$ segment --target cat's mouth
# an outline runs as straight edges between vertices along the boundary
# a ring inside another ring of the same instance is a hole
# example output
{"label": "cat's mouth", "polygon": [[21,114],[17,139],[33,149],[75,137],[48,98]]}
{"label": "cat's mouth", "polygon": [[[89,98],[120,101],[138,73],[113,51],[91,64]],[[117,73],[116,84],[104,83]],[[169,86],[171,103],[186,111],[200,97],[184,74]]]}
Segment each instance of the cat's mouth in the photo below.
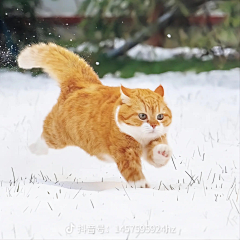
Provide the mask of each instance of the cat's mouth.
{"label": "cat's mouth", "polygon": [[154,129],[153,129],[149,132],[151,133],[155,133],[158,132]]}

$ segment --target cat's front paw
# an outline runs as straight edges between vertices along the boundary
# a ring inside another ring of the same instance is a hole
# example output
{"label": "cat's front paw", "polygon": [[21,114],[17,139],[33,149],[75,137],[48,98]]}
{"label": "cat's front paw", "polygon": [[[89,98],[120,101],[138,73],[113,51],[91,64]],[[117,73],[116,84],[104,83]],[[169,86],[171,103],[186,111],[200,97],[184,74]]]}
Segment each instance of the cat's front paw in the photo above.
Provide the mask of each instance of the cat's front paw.
{"label": "cat's front paw", "polygon": [[170,147],[166,144],[157,144],[153,149],[153,160],[156,165],[156,167],[161,167],[165,165],[166,165],[170,158],[172,154],[172,151]]}
{"label": "cat's front paw", "polygon": [[130,181],[127,183],[133,188],[150,188],[150,184],[145,180],[147,179],[140,179],[142,180],[134,181],[136,182]]}

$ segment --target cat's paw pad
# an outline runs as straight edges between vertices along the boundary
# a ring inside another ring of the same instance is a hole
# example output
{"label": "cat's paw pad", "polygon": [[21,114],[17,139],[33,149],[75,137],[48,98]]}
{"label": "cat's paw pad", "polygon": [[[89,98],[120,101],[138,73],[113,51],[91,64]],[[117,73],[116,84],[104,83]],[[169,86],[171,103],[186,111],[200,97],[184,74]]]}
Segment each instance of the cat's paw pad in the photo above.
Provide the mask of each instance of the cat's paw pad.
{"label": "cat's paw pad", "polygon": [[172,150],[171,149],[168,145],[164,144],[160,144],[156,145],[153,149],[153,160],[155,164],[159,167],[166,165],[166,164],[169,160],[172,154]]}
{"label": "cat's paw pad", "polygon": [[145,180],[147,179],[143,179],[139,180],[134,182],[135,181],[129,181],[128,184],[133,188],[150,188],[150,184]]}
{"label": "cat's paw pad", "polygon": [[39,138],[36,143],[34,143],[29,146],[29,150],[34,154],[39,155],[47,155],[48,153],[48,149],[49,149],[44,139],[40,138]]}

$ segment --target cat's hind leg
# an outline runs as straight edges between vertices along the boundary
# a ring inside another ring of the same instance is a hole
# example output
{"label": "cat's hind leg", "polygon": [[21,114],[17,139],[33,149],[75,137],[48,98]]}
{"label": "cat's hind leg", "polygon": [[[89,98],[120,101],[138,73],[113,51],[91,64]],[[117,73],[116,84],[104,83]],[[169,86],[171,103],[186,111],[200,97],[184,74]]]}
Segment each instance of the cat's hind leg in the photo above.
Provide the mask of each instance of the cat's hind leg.
{"label": "cat's hind leg", "polygon": [[47,155],[48,153],[49,148],[47,144],[46,143],[46,142],[42,136],[40,137],[39,137],[37,141],[29,146],[29,150],[34,154],[39,155]]}

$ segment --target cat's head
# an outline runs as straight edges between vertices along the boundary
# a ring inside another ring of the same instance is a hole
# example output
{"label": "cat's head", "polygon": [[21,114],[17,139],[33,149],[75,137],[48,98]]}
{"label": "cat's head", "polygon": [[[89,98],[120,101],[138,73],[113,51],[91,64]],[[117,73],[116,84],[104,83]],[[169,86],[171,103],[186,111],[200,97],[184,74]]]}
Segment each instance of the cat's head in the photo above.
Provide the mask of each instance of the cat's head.
{"label": "cat's head", "polygon": [[121,132],[123,132],[131,136],[135,139],[142,144],[146,144],[150,141],[158,138],[167,133],[168,128],[171,123],[172,119],[172,115],[171,111],[167,106],[167,105],[164,101],[164,90],[161,85],[154,91],[147,89],[129,89],[122,86],[120,88],[121,99],[121,103],[118,107],[116,111],[115,120]]}

